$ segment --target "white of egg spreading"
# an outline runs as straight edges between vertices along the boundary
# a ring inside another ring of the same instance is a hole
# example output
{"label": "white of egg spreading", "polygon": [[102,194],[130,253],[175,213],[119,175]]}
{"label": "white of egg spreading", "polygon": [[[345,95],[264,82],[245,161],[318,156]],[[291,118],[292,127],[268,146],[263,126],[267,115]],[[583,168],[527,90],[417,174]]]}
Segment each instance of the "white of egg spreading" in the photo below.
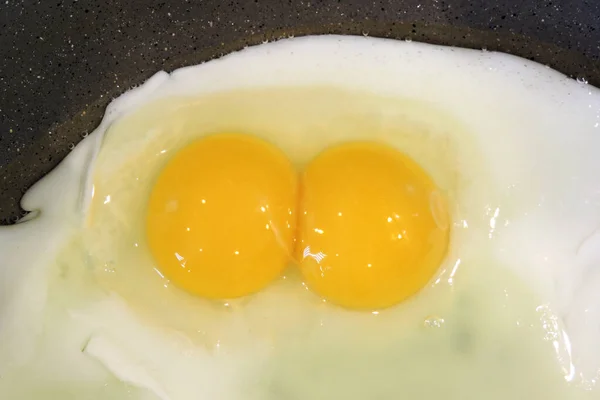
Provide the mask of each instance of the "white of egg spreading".
{"label": "white of egg spreading", "polygon": [[253,47],[201,65],[161,73],[110,103],[101,125],[54,170],[26,193],[21,205],[32,212],[18,224],[0,228],[0,399],[298,400],[343,399],[599,399],[600,386],[600,91],[538,64],[504,54],[364,37],[321,36],[290,39]]}

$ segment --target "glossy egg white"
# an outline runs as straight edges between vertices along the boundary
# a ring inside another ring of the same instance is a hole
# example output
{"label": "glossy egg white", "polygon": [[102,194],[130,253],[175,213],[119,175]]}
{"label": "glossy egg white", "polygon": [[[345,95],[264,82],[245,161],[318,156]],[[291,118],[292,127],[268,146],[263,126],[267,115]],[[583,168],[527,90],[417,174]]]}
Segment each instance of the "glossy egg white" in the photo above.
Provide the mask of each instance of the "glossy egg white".
{"label": "glossy egg white", "polygon": [[[0,390],[0,397],[37,399],[45,396],[129,399],[351,399],[411,397],[428,399],[505,398],[590,399],[599,396],[600,362],[600,268],[600,159],[595,155],[600,147],[600,91],[538,64],[504,54],[364,37],[321,36],[289,39],[253,47],[201,65],[160,73],[112,102],[100,126],[53,171],[24,195],[23,208],[34,212],[18,225],[0,228]],[[386,310],[352,312],[327,304],[307,289],[292,266],[279,281],[254,296],[215,303],[187,295],[162,277],[144,245],[144,206],[158,172],[176,151],[202,135],[231,131],[256,135],[279,146],[299,169],[326,147],[353,139],[377,140],[398,148],[419,162],[451,200],[452,226],[449,254],[432,282],[411,300]]]}

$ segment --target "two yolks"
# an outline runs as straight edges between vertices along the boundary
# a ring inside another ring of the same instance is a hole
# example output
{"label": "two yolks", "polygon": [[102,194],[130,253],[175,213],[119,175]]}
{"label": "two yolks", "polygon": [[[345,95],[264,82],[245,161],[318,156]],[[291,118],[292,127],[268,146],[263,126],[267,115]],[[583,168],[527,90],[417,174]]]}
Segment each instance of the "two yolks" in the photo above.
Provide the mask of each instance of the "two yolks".
{"label": "two yolks", "polygon": [[311,290],[331,302],[352,309],[373,309],[391,306],[418,292],[434,275],[447,251],[449,239],[449,220],[445,200],[428,174],[410,158],[394,149],[381,144],[365,142],[347,143],[325,150],[306,166],[300,175],[282,152],[274,146],[248,135],[221,134],[204,138],[183,149],[171,159],[158,177],[150,197],[147,213],[146,231],[149,248],[162,273],[174,284],[192,294],[213,299],[228,299],[257,292],[281,275],[292,259],[296,260],[305,282]]}

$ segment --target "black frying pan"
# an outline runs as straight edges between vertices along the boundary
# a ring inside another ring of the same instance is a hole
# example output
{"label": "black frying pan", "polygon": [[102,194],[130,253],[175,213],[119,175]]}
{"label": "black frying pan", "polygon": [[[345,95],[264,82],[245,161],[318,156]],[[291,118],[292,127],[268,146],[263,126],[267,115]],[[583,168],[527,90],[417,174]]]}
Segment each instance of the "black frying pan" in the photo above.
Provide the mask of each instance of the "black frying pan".
{"label": "black frying pan", "polygon": [[27,188],[56,165],[83,136],[97,125],[108,102],[132,86],[142,82],[158,70],[171,70],[185,65],[198,63],[246,46],[281,37],[323,33],[356,34],[416,40],[433,43],[502,51],[528,58],[548,65],[573,77],[585,78],[591,84],[600,86],[600,0],[498,0],[494,1],[442,0],[329,0],[243,0],[237,1],[215,0],[70,0],[0,0],[0,221],[5,224],[15,221],[22,213],[18,206],[19,199]]}

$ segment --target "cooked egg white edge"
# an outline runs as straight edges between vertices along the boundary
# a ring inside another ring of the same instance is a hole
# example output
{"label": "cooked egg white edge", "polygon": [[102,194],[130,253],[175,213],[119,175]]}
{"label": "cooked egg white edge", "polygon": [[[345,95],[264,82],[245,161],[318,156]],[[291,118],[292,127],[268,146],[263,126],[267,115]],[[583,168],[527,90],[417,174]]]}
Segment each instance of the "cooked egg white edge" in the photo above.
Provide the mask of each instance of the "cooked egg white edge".
{"label": "cooked egg white edge", "polygon": [[42,326],[47,291],[49,260],[53,260],[66,240],[81,223],[91,196],[91,167],[101,144],[105,130],[117,119],[142,103],[145,96],[151,93],[168,79],[168,73],[159,72],[139,87],[124,94],[110,103],[99,126],[86,138],[53,170],[29,189],[22,198],[21,207],[31,213],[14,226],[0,227],[0,341],[5,344],[0,347],[0,376],[7,368],[22,365],[33,356],[35,349],[35,340]]}
{"label": "cooked egg white edge", "polygon": [[[64,240],[80,222],[91,196],[90,167],[108,126],[121,116],[151,101],[174,95],[196,95],[237,88],[313,84],[336,85],[397,96],[412,92],[420,94],[421,100],[437,99],[454,105],[444,109],[469,126],[469,109],[463,105],[476,102],[495,111],[498,117],[488,129],[494,144],[482,147],[494,169],[502,168],[507,181],[499,180],[499,185],[513,185],[512,191],[538,177],[538,193],[554,192],[558,186],[565,189],[562,198],[539,198],[526,217],[537,222],[535,231],[530,228],[505,230],[499,238],[506,244],[498,256],[510,266],[512,254],[530,253],[531,261],[527,270],[517,268],[515,272],[528,281],[558,310],[569,330],[575,362],[589,372],[597,371],[600,354],[598,335],[600,331],[600,314],[597,290],[600,286],[598,268],[600,235],[597,230],[600,224],[597,151],[600,147],[600,139],[596,128],[600,120],[600,97],[597,89],[574,81],[541,65],[503,54],[359,37],[323,36],[290,39],[246,49],[200,66],[182,68],[170,74],[159,72],[143,85],[126,93],[110,104],[100,126],[73,151],[52,173],[32,187],[22,199],[23,209],[37,211],[39,215],[15,226],[0,228],[0,338],[4,344],[0,352],[0,372],[12,364],[26,361],[33,353],[45,302],[47,262]],[[523,133],[503,130],[502,119],[516,116],[538,120],[541,126],[575,133],[549,137],[524,137],[524,149],[530,150],[540,146],[555,150],[556,160],[542,160],[524,154],[515,160],[512,155],[517,150],[507,147],[511,140],[502,140]],[[548,102],[537,107],[527,103],[526,96],[512,104],[496,104],[497,92],[521,90],[542,93]],[[573,118],[563,122],[552,112],[557,109],[566,110]],[[502,212],[490,205],[490,220],[502,221]],[[66,197],[48,208],[47,197]],[[75,185],[77,190],[54,190],[61,185]],[[548,180],[541,172],[551,168],[553,179]],[[577,156],[577,166],[562,161]],[[518,176],[521,170],[532,171],[529,177]],[[505,164],[505,155],[514,160],[516,165]],[[443,62],[449,69],[441,72],[437,66]],[[68,198],[68,193],[78,193],[78,198]],[[402,76],[398,76],[398,65],[404,70]],[[418,74],[421,79],[410,79],[411,74]],[[569,237],[561,237],[561,232],[568,232]],[[423,69],[423,59],[429,68]],[[588,106],[576,108],[574,104]]]}
{"label": "cooked egg white edge", "polygon": [[256,371],[269,353],[268,348],[259,343],[249,344],[246,351],[235,355],[215,356],[208,350],[194,345],[188,338],[173,331],[166,331],[150,327],[139,319],[123,300],[114,294],[79,313],[75,312],[71,315],[81,323],[86,324],[93,333],[83,351],[103,364],[116,376],[123,381],[148,390],[161,400],[190,399],[190,394],[199,399],[219,399],[250,398],[243,395],[245,380],[255,378],[247,371]]}

